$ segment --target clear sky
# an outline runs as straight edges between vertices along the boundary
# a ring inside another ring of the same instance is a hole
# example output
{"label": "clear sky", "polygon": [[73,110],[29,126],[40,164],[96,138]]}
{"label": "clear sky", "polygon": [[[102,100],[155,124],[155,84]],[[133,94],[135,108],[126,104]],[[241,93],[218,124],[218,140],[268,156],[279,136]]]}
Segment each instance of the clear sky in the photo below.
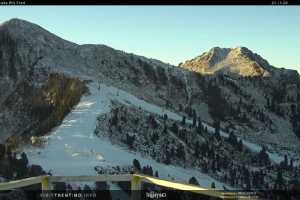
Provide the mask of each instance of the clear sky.
{"label": "clear sky", "polygon": [[114,48],[164,61],[176,65],[180,62],[194,57],[206,51],[215,46],[228,47],[245,46],[264,57],[274,66],[296,69],[300,72],[300,6],[282,6],[278,7],[270,6],[245,7],[237,6],[71,6],[49,7],[35,6],[33,7],[0,7],[0,22],[13,18],[21,18],[38,24],[63,38],[80,44],[87,43],[105,44]]}

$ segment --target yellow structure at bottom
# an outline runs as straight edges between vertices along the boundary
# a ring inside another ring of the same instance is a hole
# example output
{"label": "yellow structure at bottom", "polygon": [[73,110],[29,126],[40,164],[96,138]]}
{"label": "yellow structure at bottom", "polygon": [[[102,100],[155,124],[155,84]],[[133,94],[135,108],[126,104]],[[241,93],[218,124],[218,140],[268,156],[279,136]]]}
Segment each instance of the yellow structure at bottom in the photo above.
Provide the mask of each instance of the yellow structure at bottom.
{"label": "yellow structure at bottom", "polygon": [[43,191],[48,191],[53,189],[53,183],[58,182],[85,182],[92,181],[90,182],[103,181],[103,182],[108,181],[112,182],[125,181],[131,182],[131,190],[136,192],[131,193],[133,194],[132,199],[138,200],[141,194],[137,191],[142,191],[142,183],[148,183],[172,189],[187,191],[221,199],[234,199],[253,200],[258,198],[246,196],[239,195],[234,192],[223,192],[213,189],[203,188],[198,186],[166,180],[160,179],[158,178],[140,174],[131,174],[109,175],[104,175],[90,176],[42,176],[34,177],[13,181],[8,182],[0,183],[0,191],[6,190],[10,190],[36,184],[41,183]]}

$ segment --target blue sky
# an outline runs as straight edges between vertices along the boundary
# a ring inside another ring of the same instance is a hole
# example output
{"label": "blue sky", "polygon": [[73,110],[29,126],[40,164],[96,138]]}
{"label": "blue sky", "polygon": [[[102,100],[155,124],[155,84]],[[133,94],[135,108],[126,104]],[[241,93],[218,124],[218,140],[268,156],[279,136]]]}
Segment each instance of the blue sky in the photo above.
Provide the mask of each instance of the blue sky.
{"label": "blue sky", "polygon": [[176,65],[180,62],[194,57],[216,46],[225,47],[245,46],[264,57],[275,66],[296,69],[300,72],[300,6],[282,6],[278,7],[270,6],[248,7],[236,6],[91,6],[69,6],[49,7],[35,6],[33,7],[0,7],[0,22],[13,18],[21,18],[38,24],[63,38],[80,44],[87,43],[105,44],[114,48],[164,61]]}

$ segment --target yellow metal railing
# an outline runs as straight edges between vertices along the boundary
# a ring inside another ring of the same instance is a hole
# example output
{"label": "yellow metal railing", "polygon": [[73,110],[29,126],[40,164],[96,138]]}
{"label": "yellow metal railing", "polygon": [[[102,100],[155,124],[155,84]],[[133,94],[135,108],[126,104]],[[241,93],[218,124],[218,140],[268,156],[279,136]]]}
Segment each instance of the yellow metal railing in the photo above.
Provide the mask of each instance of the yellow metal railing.
{"label": "yellow metal railing", "polygon": [[34,177],[13,181],[8,182],[0,183],[0,191],[14,189],[28,186],[41,183],[42,187],[42,191],[49,191],[53,190],[53,183],[58,182],[97,182],[95,181],[103,182],[107,181],[114,182],[119,182],[126,181],[131,182],[131,190],[136,192],[132,192],[131,200],[139,200],[141,196],[138,191],[142,191],[142,183],[148,183],[168,188],[179,190],[187,191],[221,199],[231,199],[229,200],[242,199],[248,200],[257,199],[252,197],[239,195],[234,192],[222,192],[214,189],[210,189],[204,188],[197,186],[173,181],[165,180],[154,177],[138,174],[123,174],[121,175],[108,175],[86,176],[42,176]]}

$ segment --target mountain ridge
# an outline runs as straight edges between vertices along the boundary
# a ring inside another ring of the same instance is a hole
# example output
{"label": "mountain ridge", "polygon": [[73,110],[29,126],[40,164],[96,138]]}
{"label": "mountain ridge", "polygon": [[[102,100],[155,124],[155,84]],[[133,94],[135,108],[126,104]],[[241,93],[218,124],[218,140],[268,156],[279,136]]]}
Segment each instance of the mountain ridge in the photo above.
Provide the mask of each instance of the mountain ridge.
{"label": "mountain ridge", "polygon": [[[204,74],[224,73],[233,75],[248,76],[261,76],[268,77],[273,75],[278,76],[281,74],[293,76],[299,76],[299,73],[295,70],[277,67],[272,65],[265,59],[258,54],[243,46],[237,46],[239,47],[229,48],[213,47],[208,51],[196,57],[185,61],[177,65],[182,68]],[[0,31],[4,31],[8,32],[10,36],[14,36],[16,38],[20,38],[26,39],[28,43],[39,46],[44,45],[52,45],[51,48],[67,49],[77,51],[80,49],[85,49],[92,48],[90,49],[100,48],[125,53],[124,51],[115,49],[109,46],[102,44],[78,44],[62,38],[34,23],[18,18],[13,18],[0,24]],[[174,66],[159,60],[146,57],[134,54],[132,55],[151,60],[154,62],[161,62],[167,65]],[[240,62],[236,65],[241,65],[236,67],[234,62]],[[125,54],[131,54],[130,52]]]}
{"label": "mountain ridge", "polygon": [[300,76],[296,70],[277,68],[270,64],[267,60],[263,58],[258,54],[253,52],[246,47],[225,48],[215,47],[206,52],[196,57],[179,64],[179,68],[180,67],[203,74],[224,74],[236,76],[248,77],[263,76],[261,77],[280,76],[281,74],[295,76]]}
{"label": "mountain ridge", "polygon": [[[202,61],[207,58],[206,65],[213,68],[229,56],[232,63],[238,57],[238,63],[258,65],[258,70],[253,72],[260,74],[261,79],[257,79],[258,76],[245,77],[240,75],[236,80],[217,75],[221,73],[211,73],[210,77],[184,66],[178,67],[156,60],[132,54],[103,45],[95,45],[91,44],[79,45],[59,38],[36,25],[15,19],[0,26],[0,88],[7,88],[4,92],[0,94],[0,106],[8,107],[2,104],[11,94],[16,94],[16,88],[22,88],[22,82],[41,88],[49,76],[54,73],[62,74],[65,76],[82,80],[108,84],[123,90],[139,98],[161,107],[165,107],[189,116],[196,112],[199,117],[212,124],[220,119],[222,128],[230,127],[230,130],[237,132],[242,137],[251,138],[254,142],[265,143],[274,143],[285,147],[291,143],[297,147],[298,142],[295,134],[298,130],[297,120],[297,109],[291,107],[298,104],[300,97],[297,93],[299,86],[299,76],[296,77],[297,81],[293,81],[289,75],[279,76],[289,72],[289,70],[275,69],[264,59],[244,48],[227,49],[215,48],[198,58]],[[10,120],[10,124],[15,124],[16,120],[22,122],[23,118],[17,119],[17,115],[7,108],[5,114],[2,110],[3,121],[0,115],[0,125],[6,128],[0,134],[22,131],[24,127],[8,126],[6,120]],[[24,27],[27,30],[17,30],[17,26]],[[19,108],[13,105],[18,113]],[[19,95],[20,99],[26,98]],[[251,63],[251,59],[257,60]],[[35,32],[32,37],[31,32]],[[272,77],[267,75],[272,73]],[[21,94],[26,96],[26,92]]]}
{"label": "mountain ridge", "polygon": [[[62,43],[66,45],[67,44],[71,46],[77,45],[77,44],[70,41],[64,39],[60,37],[40,26],[36,24],[22,19],[17,18],[13,18],[0,24],[0,30],[5,31],[7,31],[10,35],[11,36],[17,37],[29,40],[31,40],[27,42],[31,42],[35,41],[43,43],[47,42],[50,44],[54,42],[57,43]],[[48,39],[49,41],[46,40]]]}

